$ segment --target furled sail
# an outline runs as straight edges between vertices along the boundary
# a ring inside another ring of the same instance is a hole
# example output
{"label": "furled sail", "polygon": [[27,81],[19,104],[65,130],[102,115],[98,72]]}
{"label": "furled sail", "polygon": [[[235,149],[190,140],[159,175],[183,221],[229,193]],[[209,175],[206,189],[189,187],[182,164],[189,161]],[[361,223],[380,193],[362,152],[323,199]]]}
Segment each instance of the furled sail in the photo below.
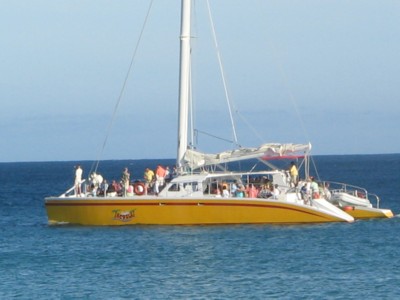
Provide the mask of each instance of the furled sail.
{"label": "furled sail", "polygon": [[214,154],[210,154],[202,153],[192,149],[187,149],[184,156],[184,164],[191,169],[196,169],[207,166],[215,165],[243,160],[259,158],[263,159],[297,157],[307,155],[311,149],[311,144],[275,144],[264,144],[256,148],[241,148]]}

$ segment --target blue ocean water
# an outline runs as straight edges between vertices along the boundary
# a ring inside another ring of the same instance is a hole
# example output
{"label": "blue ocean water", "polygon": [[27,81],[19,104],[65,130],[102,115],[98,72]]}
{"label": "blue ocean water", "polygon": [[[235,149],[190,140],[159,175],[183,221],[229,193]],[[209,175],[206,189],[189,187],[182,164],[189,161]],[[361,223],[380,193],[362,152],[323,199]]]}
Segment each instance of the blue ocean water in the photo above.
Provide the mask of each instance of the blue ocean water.
{"label": "blue ocean water", "polygon": [[[358,221],[352,224],[337,223],[313,225],[274,226],[270,225],[202,226],[151,226],[111,227],[48,226],[43,200],[45,196],[60,194],[71,186],[73,179],[73,166],[78,162],[47,162],[43,163],[0,163],[0,299],[249,299],[398,299],[400,295],[400,219]],[[388,155],[316,156],[314,160],[320,177],[326,180],[349,182],[364,187],[381,197],[381,207],[391,208],[397,216],[400,211],[400,154]],[[173,165],[174,161],[133,160],[129,161],[107,161],[100,164],[99,171],[109,179],[119,178],[123,167],[128,166],[135,177],[141,177],[145,166],[154,167],[158,163]],[[91,169],[93,162],[79,162],[86,172]]]}

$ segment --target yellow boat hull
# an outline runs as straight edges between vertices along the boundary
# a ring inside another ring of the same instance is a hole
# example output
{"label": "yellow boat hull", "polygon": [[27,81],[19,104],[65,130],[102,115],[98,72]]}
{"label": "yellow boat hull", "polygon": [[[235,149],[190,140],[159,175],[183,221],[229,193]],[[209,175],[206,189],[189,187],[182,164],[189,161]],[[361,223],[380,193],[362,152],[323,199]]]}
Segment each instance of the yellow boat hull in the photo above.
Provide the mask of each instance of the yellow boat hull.
{"label": "yellow boat hull", "polygon": [[381,218],[391,218],[394,216],[392,211],[388,209],[371,208],[367,207],[347,206],[341,208],[348,214],[352,216],[356,219],[362,219]]}
{"label": "yellow boat hull", "polygon": [[345,220],[308,206],[300,205],[274,200],[242,200],[218,198],[214,199],[170,199],[144,198],[134,199],[106,198],[102,199],[82,198],[51,198],[46,198],[45,204],[48,216],[49,222],[57,224],[63,223],[87,225],[126,225],[141,224],[174,225],[217,224],[254,224],[269,223],[273,224],[341,222]]}

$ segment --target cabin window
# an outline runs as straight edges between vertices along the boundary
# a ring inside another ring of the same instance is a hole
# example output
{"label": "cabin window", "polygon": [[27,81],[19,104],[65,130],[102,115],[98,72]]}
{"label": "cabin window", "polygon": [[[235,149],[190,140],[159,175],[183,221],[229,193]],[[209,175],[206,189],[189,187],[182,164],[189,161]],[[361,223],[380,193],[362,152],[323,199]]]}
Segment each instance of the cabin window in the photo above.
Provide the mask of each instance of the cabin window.
{"label": "cabin window", "polygon": [[176,183],[172,184],[169,188],[168,191],[172,192],[176,192],[180,191],[180,186],[177,184]]}
{"label": "cabin window", "polygon": [[198,182],[188,182],[183,184],[183,188],[187,191],[192,192],[198,191],[199,190],[199,186]]}
{"label": "cabin window", "polygon": [[174,192],[183,191],[181,190],[188,192],[194,192],[198,191],[201,187],[201,186],[202,185],[197,182],[187,182],[183,183],[173,183],[168,189],[169,192]]}

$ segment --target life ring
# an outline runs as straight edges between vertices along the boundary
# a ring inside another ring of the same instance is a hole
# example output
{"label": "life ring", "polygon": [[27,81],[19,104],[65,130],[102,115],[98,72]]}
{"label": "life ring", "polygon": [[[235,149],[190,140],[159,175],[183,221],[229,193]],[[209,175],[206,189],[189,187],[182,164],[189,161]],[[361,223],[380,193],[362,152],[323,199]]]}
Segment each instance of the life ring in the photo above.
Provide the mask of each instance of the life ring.
{"label": "life ring", "polygon": [[134,189],[134,193],[139,196],[144,194],[145,192],[145,187],[144,183],[140,182],[136,182],[133,187]]}
{"label": "life ring", "polygon": [[345,211],[354,211],[355,209],[355,207],[353,206],[344,206],[343,209]]}

